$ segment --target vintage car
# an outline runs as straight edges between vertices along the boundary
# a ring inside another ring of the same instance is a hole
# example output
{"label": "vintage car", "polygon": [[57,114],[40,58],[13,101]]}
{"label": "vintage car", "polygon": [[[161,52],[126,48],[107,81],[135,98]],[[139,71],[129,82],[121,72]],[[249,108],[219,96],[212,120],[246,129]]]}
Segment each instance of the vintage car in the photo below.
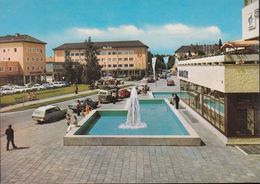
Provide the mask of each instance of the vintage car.
{"label": "vintage car", "polygon": [[57,106],[51,105],[46,105],[48,106],[43,106],[38,108],[34,111],[32,115],[32,119],[38,122],[42,122],[40,123],[47,122],[52,122],[56,120],[61,120],[59,119],[65,118],[65,117],[67,113],[67,109],[61,109]]}
{"label": "vintage car", "polygon": [[108,103],[113,101],[112,93],[116,93],[116,102],[118,99],[118,89],[116,88],[108,88],[106,89],[101,89],[98,93],[98,98],[100,103],[106,103],[106,102]]}
{"label": "vintage car", "polygon": [[148,77],[147,79],[147,83],[154,83],[156,81],[152,78],[154,77]]}
{"label": "vintage car", "polygon": [[167,80],[167,86],[174,86],[175,84],[174,80]]}
{"label": "vintage car", "polygon": [[126,98],[130,97],[131,91],[128,89],[120,89],[118,92],[118,97],[121,98]]}
{"label": "vintage car", "polygon": [[[80,111],[84,110],[86,107],[86,105],[88,105],[92,108],[90,109],[95,109],[97,108],[99,103],[98,101],[94,101],[90,98],[85,98],[87,99],[79,99],[81,104]],[[75,102],[69,105],[68,104],[68,108],[72,110],[73,112],[77,112],[77,102],[78,100],[75,101]]]}

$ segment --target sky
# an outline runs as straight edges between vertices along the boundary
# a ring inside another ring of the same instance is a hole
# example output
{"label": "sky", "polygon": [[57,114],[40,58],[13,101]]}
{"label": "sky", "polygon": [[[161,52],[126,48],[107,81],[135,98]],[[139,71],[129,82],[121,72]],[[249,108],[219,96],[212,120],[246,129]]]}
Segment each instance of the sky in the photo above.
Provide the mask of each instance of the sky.
{"label": "sky", "polygon": [[149,50],[154,54],[173,54],[177,49],[183,45],[198,44],[211,44],[218,43],[220,38],[222,42],[238,40],[242,38],[242,14],[243,0],[0,0],[0,36],[17,33],[30,35],[47,43],[46,48],[46,53],[49,57],[54,54],[52,49],[64,43],[77,42],[83,42],[90,36],[93,41],[109,41],[132,40],[139,40],[149,46]]}

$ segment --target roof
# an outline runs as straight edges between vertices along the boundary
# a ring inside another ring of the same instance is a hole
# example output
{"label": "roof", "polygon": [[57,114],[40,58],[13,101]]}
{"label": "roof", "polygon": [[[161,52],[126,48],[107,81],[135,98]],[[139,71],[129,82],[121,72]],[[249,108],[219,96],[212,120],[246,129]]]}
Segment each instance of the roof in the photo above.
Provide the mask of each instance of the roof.
{"label": "roof", "polygon": [[[141,42],[142,41],[137,40],[134,40],[130,41],[115,41],[97,42],[93,42],[95,47],[98,49],[100,49],[106,47],[118,48],[131,47],[144,47],[149,48],[149,47]],[[77,43],[65,43],[53,49],[54,50],[59,50],[76,49],[83,49],[87,46],[85,46],[85,42],[81,42]]]}
{"label": "roof", "polygon": [[259,45],[259,41],[257,40],[247,40],[249,41],[242,40],[238,40],[240,41],[228,42],[224,43],[222,47],[221,48],[221,49],[228,48],[244,47],[248,47],[256,45]]}
{"label": "roof", "polygon": [[188,53],[189,51],[192,52],[205,51],[207,48],[207,50],[211,50],[215,51],[219,49],[219,46],[216,44],[212,44],[214,45],[196,45],[182,46],[175,51],[175,53]]}
{"label": "roof", "polygon": [[24,34],[15,33],[17,34],[13,35],[0,36],[0,43],[4,43],[17,42],[28,42],[35,43],[46,44],[46,43],[31,36]]}
{"label": "roof", "polygon": [[42,106],[38,108],[37,109],[37,110],[44,111],[48,109],[54,108],[58,106],[50,105],[46,105],[48,106]]}

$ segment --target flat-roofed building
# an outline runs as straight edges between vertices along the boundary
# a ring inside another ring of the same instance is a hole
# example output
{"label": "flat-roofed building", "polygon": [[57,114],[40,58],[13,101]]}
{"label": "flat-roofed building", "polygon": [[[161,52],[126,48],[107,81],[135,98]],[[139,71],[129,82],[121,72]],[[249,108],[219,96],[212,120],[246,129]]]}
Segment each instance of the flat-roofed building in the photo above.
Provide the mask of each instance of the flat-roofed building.
{"label": "flat-roofed building", "polygon": [[0,71],[1,85],[8,83],[23,84],[31,82],[35,82],[39,81],[44,74],[45,66],[45,47],[46,43],[28,35],[22,34],[18,34],[12,35],[0,36],[0,69],[3,68]]}
{"label": "flat-roofed building", "polygon": [[[243,23],[243,40],[225,43],[220,49],[227,49],[220,55],[208,57],[178,61],[178,77],[180,80],[181,97],[180,97],[185,104],[200,115],[227,138],[240,137],[260,137],[260,83],[259,79],[260,75],[259,64],[259,41],[257,40],[259,37],[259,32],[254,32],[259,28],[252,26],[252,32],[247,34],[244,30],[245,28]],[[259,16],[255,14],[259,0],[247,0],[243,9],[243,22],[248,14],[244,12],[249,12],[247,9],[253,10],[255,18]]]}
{"label": "flat-roofed building", "polygon": [[[97,56],[99,64],[102,66],[102,75],[115,75],[119,76],[140,75],[145,75],[147,71],[148,59],[148,47],[140,41],[136,40],[137,41],[121,41],[99,42],[94,42],[94,46],[97,48],[98,52]],[[79,43],[66,43],[58,47],[54,48],[54,54],[55,62],[65,62],[65,51],[68,52],[72,62],[84,62],[85,54],[84,54],[86,46],[84,42]]]}

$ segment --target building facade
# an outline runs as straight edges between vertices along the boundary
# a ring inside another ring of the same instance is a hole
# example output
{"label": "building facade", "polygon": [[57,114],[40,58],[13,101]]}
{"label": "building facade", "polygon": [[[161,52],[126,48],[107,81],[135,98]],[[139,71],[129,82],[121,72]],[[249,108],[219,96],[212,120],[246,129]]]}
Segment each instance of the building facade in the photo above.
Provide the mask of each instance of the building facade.
{"label": "building facade", "polygon": [[[248,29],[249,24],[245,27],[245,21],[250,13],[247,12],[253,12],[255,17],[259,17],[255,13],[258,6],[255,5],[259,3],[259,1],[252,0],[247,0],[243,9],[243,40],[238,41],[231,45],[234,51],[230,52],[224,52],[224,54],[215,56],[179,61],[178,64],[178,78],[180,79],[181,91],[182,91],[181,98],[184,103],[185,103],[209,122],[213,126],[226,137],[260,137],[260,87],[259,52],[259,46],[255,47],[255,44],[259,45],[259,30],[255,32],[258,28],[253,26],[252,29]],[[223,46],[228,46],[229,42]],[[252,52],[252,48],[254,48],[254,52]],[[253,16],[251,13],[249,17]]]}
{"label": "building facade", "polygon": [[[141,75],[145,75],[147,71],[148,59],[148,46],[139,41],[114,41],[112,42],[94,42],[94,46],[97,48],[98,52],[97,58],[99,63],[102,67],[102,75],[115,75],[120,76]],[[55,62],[65,62],[65,51],[68,52],[72,62],[84,62],[85,42],[81,43],[66,43],[58,47],[53,49],[54,53]]]}
{"label": "building facade", "polygon": [[46,43],[32,37],[28,35],[15,34],[15,35],[0,36],[0,71],[1,85],[9,83],[20,84],[24,84],[41,80],[44,74],[45,66],[45,47]]}

